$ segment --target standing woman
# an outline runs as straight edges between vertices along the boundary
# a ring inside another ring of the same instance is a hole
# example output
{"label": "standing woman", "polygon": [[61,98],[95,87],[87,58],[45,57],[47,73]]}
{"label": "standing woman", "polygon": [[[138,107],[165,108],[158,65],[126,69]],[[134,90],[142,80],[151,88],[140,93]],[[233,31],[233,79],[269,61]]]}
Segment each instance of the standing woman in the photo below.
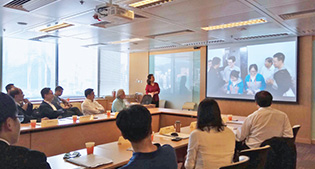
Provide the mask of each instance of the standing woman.
{"label": "standing woman", "polygon": [[146,90],[146,94],[151,95],[153,99],[152,100],[152,104],[154,104],[157,106],[155,107],[159,107],[159,98],[158,94],[160,93],[160,89],[158,83],[154,82],[155,80],[154,76],[152,75],[154,74],[149,74],[147,78],[147,84],[145,90]]}
{"label": "standing woman", "polygon": [[197,129],[190,134],[188,147],[187,152],[187,157],[185,163],[185,169],[218,169],[222,166],[224,166],[232,163],[234,153],[235,145],[235,136],[233,132],[227,127],[223,124],[219,107],[216,101],[212,99],[205,99],[198,105],[197,120]]}

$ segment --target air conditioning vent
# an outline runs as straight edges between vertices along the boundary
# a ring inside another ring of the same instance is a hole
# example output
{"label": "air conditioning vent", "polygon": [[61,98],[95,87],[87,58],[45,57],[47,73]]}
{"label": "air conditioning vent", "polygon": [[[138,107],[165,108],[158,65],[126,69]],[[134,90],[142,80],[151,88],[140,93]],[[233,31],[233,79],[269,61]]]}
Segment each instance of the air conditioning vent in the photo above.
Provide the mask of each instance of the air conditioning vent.
{"label": "air conditioning vent", "polygon": [[176,45],[166,45],[168,46],[163,46],[155,47],[152,49],[168,49],[175,48],[178,46]]}
{"label": "air conditioning vent", "polygon": [[310,10],[302,11],[292,13],[282,14],[278,16],[280,17],[284,20],[296,19],[301,18],[305,18],[314,17],[315,15],[315,9]]}
{"label": "air conditioning vent", "polygon": [[282,33],[278,34],[273,34],[265,35],[251,36],[245,37],[235,38],[233,39],[237,41],[250,40],[260,39],[269,38],[274,38],[283,36],[287,36],[290,34],[286,33]]}
{"label": "air conditioning vent", "polygon": [[29,12],[33,10],[37,9],[44,6],[56,1],[58,0],[13,0],[3,6],[4,7],[22,11]]}
{"label": "air conditioning vent", "polygon": [[205,46],[211,44],[215,44],[224,43],[225,41],[221,39],[217,40],[212,40],[206,41],[194,42],[184,43],[180,45],[187,46]]}
{"label": "air conditioning vent", "polygon": [[193,32],[195,31],[190,30],[186,29],[188,30],[183,30],[171,32],[169,32],[158,34],[150,35],[146,37],[153,38],[153,39],[156,38],[161,38],[173,36],[178,36],[188,34]]}
{"label": "air conditioning vent", "polygon": [[109,45],[106,43],[96,43],[94,44],[90,44],[82,46],[83,47],[95,47]]}
{"label": "air conditioning vent", "polygon": [[298,33],[301,34],[305,35],[310,34],[315,34],[315,29],[307,30],[299,30],[298,28]]}
{"label": "air conditioning vent", "polygon": [[49,40],[54,39],[61,38],[59,36],[49,35],[42,35],[44,36],[40,36],[29,39],[30,40],[37,41],[41,41],[43,39],[48,40],[46,39],[51,39]]}

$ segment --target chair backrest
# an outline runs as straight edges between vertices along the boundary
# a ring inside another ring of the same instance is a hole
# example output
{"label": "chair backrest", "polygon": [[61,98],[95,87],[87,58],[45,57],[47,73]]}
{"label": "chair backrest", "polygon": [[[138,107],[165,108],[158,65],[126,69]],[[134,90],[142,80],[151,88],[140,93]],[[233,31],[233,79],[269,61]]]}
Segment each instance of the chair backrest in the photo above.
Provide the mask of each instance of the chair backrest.
{"label": "chair backrest", "polygon": [[151,95],[145,95],[142,97],[141,104],[151,104],[152,100],[152,99]]}
{"label": "chair backrest", "polygon": [[192,102],[185,102],[183,106],[182,105],[182,109],[193,110],[194,110],[196,103]]}
{"label": "chair backrest", "polygon": [[250,158],[246,156],[240,156],[239,158],[239,162],[233,163],[229,165],[220,167],[220,169],[246,169],[247,165],[248,167],[249,161]]}
{"label": "chair backrest", "polygon": [[292,128],[293,132],[293,136],[295,137],[293,137],[294,141],[295,142],[297,134],[301,126],[299,125],[294,125]]}
{"label": "chair backrest", "polygon": [[249,157],[250,158],[249,163],[247,167],[247,169],[264,169],[267,158],[267,153],[271,146],[267,145],[266,146],[257,148],[242,150],[240,153],[240,155],[244,155]]}

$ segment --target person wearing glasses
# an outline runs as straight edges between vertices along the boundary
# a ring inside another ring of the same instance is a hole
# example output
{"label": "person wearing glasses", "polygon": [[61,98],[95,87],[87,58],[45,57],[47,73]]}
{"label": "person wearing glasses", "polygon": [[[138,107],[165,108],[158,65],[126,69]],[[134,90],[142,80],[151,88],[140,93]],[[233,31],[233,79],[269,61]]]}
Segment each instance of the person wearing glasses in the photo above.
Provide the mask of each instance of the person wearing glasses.
{"label": "person wearing glasses", "polygon": [[0,169],[20,169],[31,168],[38,169],[49,169],[51,168],[48,162],[47,163],[47,158],[45,154],[41,152],[28,149],[24,147],[16,146],[11,145],[18,142],[20,134],[20,123],[17,117],[17,109],[16,104],[12,98],[6,94],[1,92],[0,95],[0,153]]}
{"label": "person wearing glasses", "polygon": [[29,100],[24,98],[24,96],[23,91],[19,88],[15,88],[11,90],[9,94],[14,100],[17,106],[19,118],[21,121],[21,123],[29,123],[32,118],[33,106],[33,105]]}

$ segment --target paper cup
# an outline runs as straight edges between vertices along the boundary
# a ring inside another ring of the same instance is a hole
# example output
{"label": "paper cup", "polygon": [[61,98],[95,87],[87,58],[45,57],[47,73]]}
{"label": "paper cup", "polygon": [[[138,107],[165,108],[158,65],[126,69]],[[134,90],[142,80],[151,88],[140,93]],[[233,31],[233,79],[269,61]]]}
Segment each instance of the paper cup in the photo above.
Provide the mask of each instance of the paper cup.
{"label": "paper cup", "polygon": [[38,120],[30,120],[31,124],[31,127],[34,128],[36,127],[36,121]]}
{"label": "paper cup", "polygon": [[77,119],[77,115],[73,115],[72,117],[73,119],[73,123],[76,123]]}
{"label": "paper cup", "polygon": [[93,154],[95,143],[96,142],[88,142],[86,143],[85,143],[87,151],[88,156],[89,154]]}

